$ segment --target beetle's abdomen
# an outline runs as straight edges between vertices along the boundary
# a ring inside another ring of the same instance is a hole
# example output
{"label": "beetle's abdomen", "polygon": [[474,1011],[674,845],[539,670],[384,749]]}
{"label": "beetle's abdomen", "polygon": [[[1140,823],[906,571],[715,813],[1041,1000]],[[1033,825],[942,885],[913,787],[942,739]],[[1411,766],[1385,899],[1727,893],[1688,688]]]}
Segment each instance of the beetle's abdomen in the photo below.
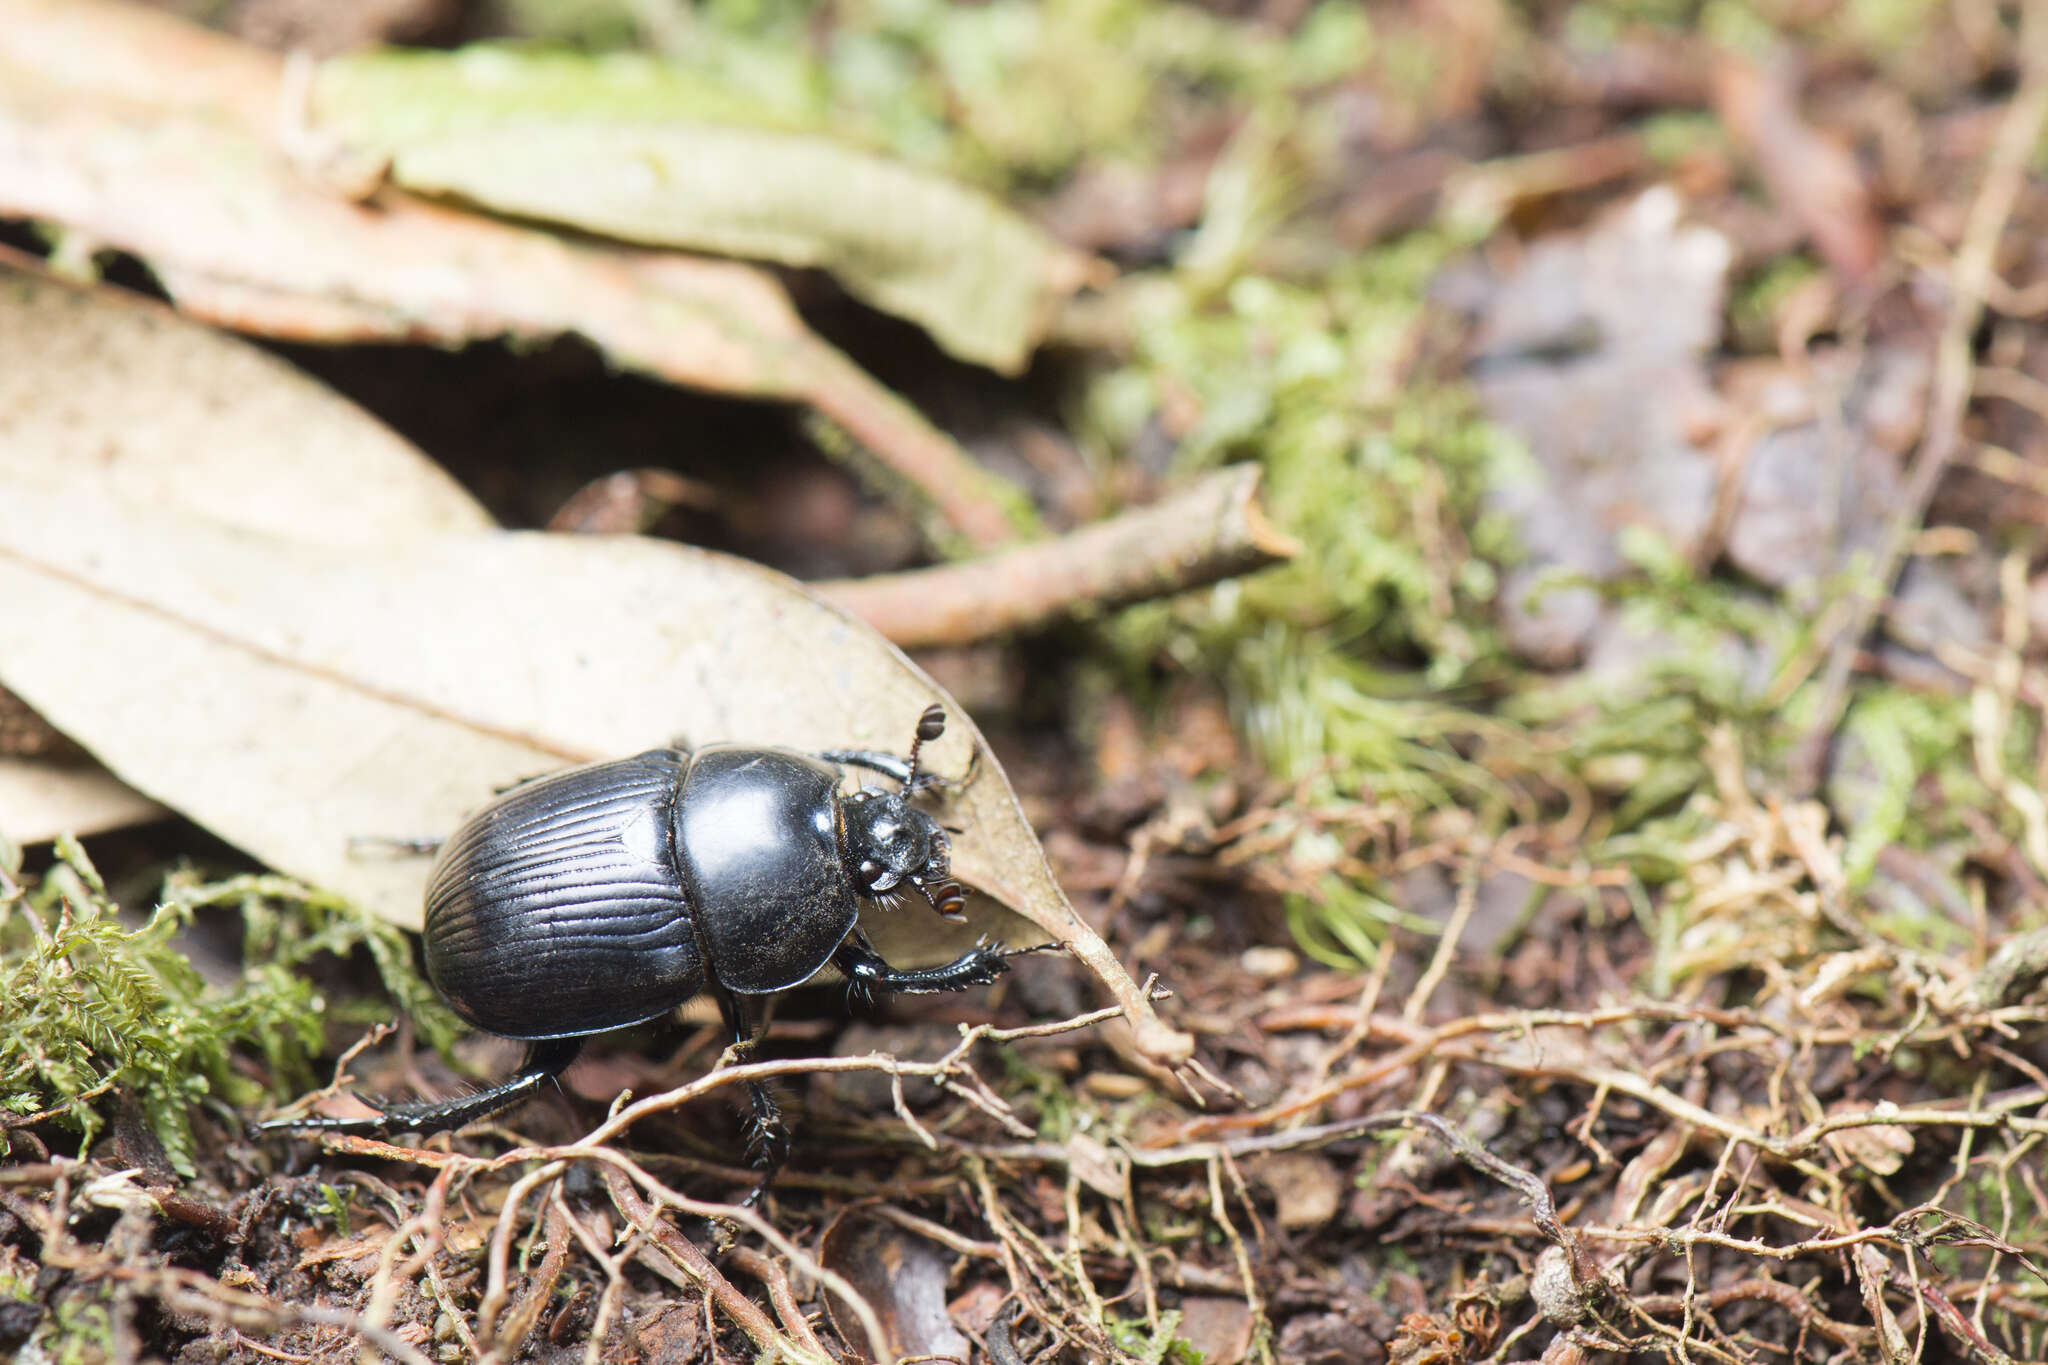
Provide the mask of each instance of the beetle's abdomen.
{"label": "beetle's abdomen", "polygon": [[429,880],[424,923],[428,975],[459,1015],[480,1029],[520,1039],[585,1035],[660,1016],[698,993],[705,984],[701,952],[675,856],[674,811],[688,759],[673,750],[655,750],[630,758],[560,772],[517,787],[467,821],[445,845]]}
{"label": "beetle's abdomen", "polygon": [[767,993],[797,985],[820,970],[854,926],[858,905],[838,847],[837,767],[793,750],[719,744],[696,751],[675,815],[681,868],[718,983],[735,993]]}

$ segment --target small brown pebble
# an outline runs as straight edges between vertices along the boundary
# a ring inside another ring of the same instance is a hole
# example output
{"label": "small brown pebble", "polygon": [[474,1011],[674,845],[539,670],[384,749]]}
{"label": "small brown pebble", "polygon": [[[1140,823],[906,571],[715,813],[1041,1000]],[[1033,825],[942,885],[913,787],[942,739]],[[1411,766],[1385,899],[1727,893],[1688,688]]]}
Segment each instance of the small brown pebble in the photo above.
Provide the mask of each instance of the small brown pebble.
{"label": "small brown pebble", "polygon": [[1238,964],[1247,974],[1263,980],[1275,980],[1291,977],[1299,969],[1300,959],[1294,952],[1284,947],[1256,946],[1243,951]]}
{"label": "small brown pebble", "polygon": [[1143,1078],[1126,1073],[1106,1072],[1093,1072],[1082,1078],[1082,1086],[1090,1094],[1100,1098],[1117,1100],[1134,1098],[1147,1092],[1150,1088],[1150,1082]]}

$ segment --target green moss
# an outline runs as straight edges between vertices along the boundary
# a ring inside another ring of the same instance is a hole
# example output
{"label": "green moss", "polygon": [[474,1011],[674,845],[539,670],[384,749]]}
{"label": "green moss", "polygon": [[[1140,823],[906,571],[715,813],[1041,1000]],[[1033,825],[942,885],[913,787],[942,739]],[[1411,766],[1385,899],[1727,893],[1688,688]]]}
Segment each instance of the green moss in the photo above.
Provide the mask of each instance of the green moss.
{"label": "green moss", "polygon": [[1142,1321],[1110,1317],[1105,1325],[1112,1343],[1145,1365],[1202,1365],[1204,1356],[1192,1343],[1176,1334],[1183,1315],[1177,1309],[1160,1313],[1156,1330]]}
{"label": "green moss", "polygon": [[1029,1097],[1028,1104],[1034,1108],[1033,1122],[1042,1139],[1050,1141],[1064,1141],[1078,1126],[1083,1113],[1070,1079],[1036,1064],[1015,1046],[1005,1044],[996,1046],[995,1055],[1003,1069],[1006,1088],[1014,1097],[1020,1091]]}
{"label": "green moss", "polygon": [[[57,863],[40,882],[0,897],[0,992],[13,1003],[0,1042],[0,1105],[18,1115],[49,1113],[74,1127],[87,1147],[104,1125],[106,1098],[119,1091],[135,1099],[179,1172],[192,1175],[196,1156],[189,1111],[203,1102],[254,1105],[264,1091],[235,1061],[239,1053],[261,1056],[273,1085],[283,1092],[304,1089],[325,1039],[325,1003],[299,970],[319,955],[367,950],[391,992],[423,1022],[430,1037],[446,1040],[454,1027],[411,968],[410,948],[401,932],[283,878],[249,876],[204,886],[173,882],[163,903],[141,925],[126,924],[80,845],[68,838],[57,843]],[[211,985],[193,968],[177,938],[203,906],[239,907],[247,924],[245,962],[236,980]]]}
{"label": "green moss", "polygon": [[[1144,0],[1000,0],[969,6],[938,0],[852,0],[829,9],[806,0],[717,0],[692,12],[687,40],[658,57],[621,51],[644,34],[640,7],[621,0],[515,0],[515,28],[528,37],[610,51],[598,81],[578,54],[550,53],[534,45],[480,45],[469,50],[482,85],[467,95],[473,101],[506,71],[522,72],[516,94],[524,113],[634,112],[652,117],[698,117],[829,133],[997,188],[1045,185],[1086,158],[1110,155],[1147,162],[1163,154],[1176,109],[1235,95],[1276,95],[1341,79],[1374,52],[1373,26],[1357,0],[1323,0],[1292,32],[1229,21],[1199,6]],[[344,72],[366,67],[409,81],[419,74],[400,57],[343,62]],[[417,90],[397,105],[418,108]]]}
{"label": "green moss", "polygon": [[1638,130],[1646,153],[1662,167],[1671,168],[1688,156],[1699,152],[1727,148],[1728,136],[1724,125],[1710,114],[1691,111],[1667,111],[1650,116],[1643,121]]}
{"label": "green moss", "polygon": [[49,1310],[32,1338],[45,1359],[56,1365],[101,1365],[121,1359],[110,1306],[111,1291],[103,1286],[75,1286],[53,1297]]}
{"label": "green moss", "polygon": [[1884,56],[1896,55],[1928,43],[1936,27],[1954,22],[1952,8],[1943,0],[1848,0],[1840,9],[1843,37],[1858,48],[1867,47]]}
{"label": "green moss", "polygon": [[1788,254],[1769,262],[1737,283],[1731,294],[1729,309],[1730,340],[1734,347],[1745,353],[1770,354],[1778,350],[1777,333],[1780,311],[1793,293],[1823,273],[1816,260],[1802,254]]}
{"label": "green moss", "polygon": [[323,1182],[318,1188],[322,1197],[322,1210],[331,1221],[337,1237],[344,1238],[350,1236],[351,1220],[351,1209],[355,1193],[354,1186],[337,1187]]}
{"label": "green moss", "polygon": [[1239,277],[1208,307],[1170,290],[1153,298],[1132,366],[1105,376],[1088,398],[1087,427],[1094,444],[1109,453],[1137,442],[1146,423],[1182,421],[1178,458],[1191,468],[1255,458],[1270,471],[1265,494],[1274,519],[1305,543],[1295,563],[1204,595],[1126,612],[1112,631],[1133,660],[1215,671],[1238,683],[1249,727],[1282,776],[1299,777],[1334,756],[1351,770],[1444,795],[1479,781],[1436,736],[1459,719],[1443,698],[1480,683],[1500,657],[1497,637],[1485,619],[1495,580],[1473,548],[1508,549],[1501,529],[1477,510],[1481,493],[1513,455],[1459,387],[1404,383],[1399,369],[1419,323],[1423,291],[1451,243],[1421,235],[1298,285],[1260,276]]}

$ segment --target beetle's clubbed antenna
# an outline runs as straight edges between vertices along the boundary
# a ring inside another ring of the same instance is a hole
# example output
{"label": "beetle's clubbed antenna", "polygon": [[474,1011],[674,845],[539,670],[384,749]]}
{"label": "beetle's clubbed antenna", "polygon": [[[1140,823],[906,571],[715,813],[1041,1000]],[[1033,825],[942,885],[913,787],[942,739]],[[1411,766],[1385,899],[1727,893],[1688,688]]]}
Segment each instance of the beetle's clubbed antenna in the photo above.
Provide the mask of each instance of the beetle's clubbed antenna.
{"label": "beetle's clubbed antenna", "polygon": [[936,913],[949,921],[964,922],[965,893],[958,884],[947,882],[936,888],[924,883],[917,883],[918,888]]}
{"label": "beetle's clubbed antenna", "polygon": [[906,794],[914,793],[917,785],[920,750],[925,743],[936,740],[943,734],[945,726],[945,713],[941,704],[933,703],[924,710],[916,727],[908,758],[908,771],[902,788]]}
{"label": "beetle's clubbed antenna", "polygon": [[931,858],[927,871],[933,875],[933,879],[917,878],[913,883],[934,911],[949,921],[963,922],[966,895],[962,887],[950,880],[950,840],[943,828],[935,826],[932,831]]}

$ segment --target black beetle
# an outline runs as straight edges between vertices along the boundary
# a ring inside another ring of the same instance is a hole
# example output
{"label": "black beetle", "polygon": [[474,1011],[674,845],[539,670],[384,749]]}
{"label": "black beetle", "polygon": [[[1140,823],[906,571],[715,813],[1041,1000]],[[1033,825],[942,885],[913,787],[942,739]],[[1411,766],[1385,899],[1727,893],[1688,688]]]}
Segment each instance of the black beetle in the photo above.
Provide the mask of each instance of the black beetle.
{"label": "black beetle", "polygon": [[[447,1101],[388,1106],[373,1118],[285,1118],[259,1125],[259,1131],[307,1129],[368,1135],[439,1131],[481,1120],[530,1096],[574,1061],[585,1037],[660,1017],[706,990],[715,993],[735,1043],[753,1041],[747,1000],[800,985],[831,962],[860,990],[923,993],[961,990],[997,979],[1016,952],[982,942],[950,964],[924,970],[897,970],[878,954],[855,923],[861,897],[893,904],[908,887],[946,918],[959,919],[965,895],[951,881],[946,830],[911,799],[945,782],[919,770],[919,750],[944,732],[944,711],[934,704],[921,715],[907,758],[863,749],[821,753],[734,744],[662,749],[552,774],[515,787],[465,822],[442,846],[425,896],[424,943],[429,978],[459,1016],[479,1029],[530,1043],[521,1069],[499,1085]],[[749,1143],[758,1165],[778,1165],[785,1141],[774,1101],[756,1084]],[[866,768],[897,780],[898,790],[870,786],[842,796],[840,764]]]}

